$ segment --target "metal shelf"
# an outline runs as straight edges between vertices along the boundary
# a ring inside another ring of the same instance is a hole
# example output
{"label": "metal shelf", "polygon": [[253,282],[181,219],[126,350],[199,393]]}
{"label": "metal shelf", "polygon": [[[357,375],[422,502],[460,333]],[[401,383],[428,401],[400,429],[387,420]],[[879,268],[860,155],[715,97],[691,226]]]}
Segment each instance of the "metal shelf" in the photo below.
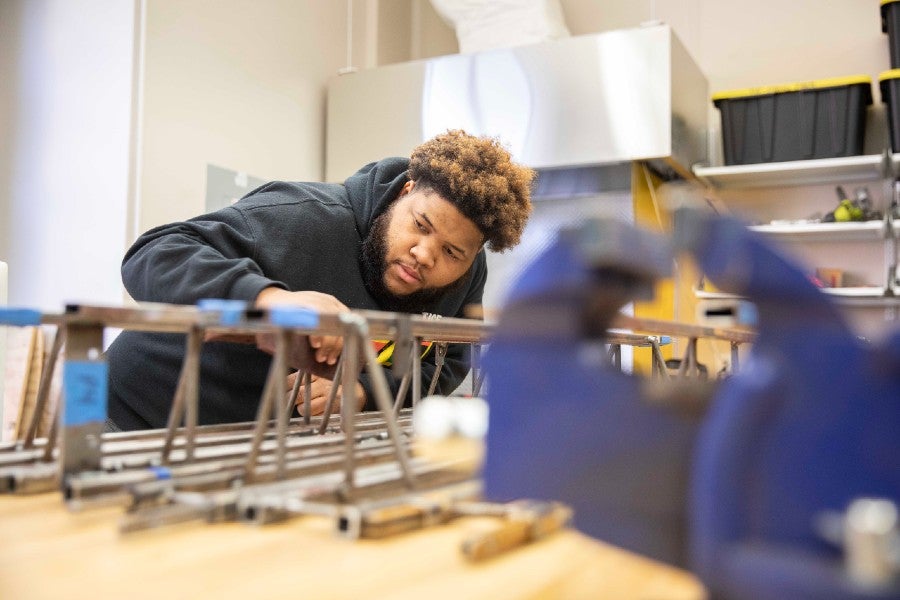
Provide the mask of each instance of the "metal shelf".
{"label": "metal shelf", "polygon": [[[821,288],[822,292],[832,297],[837,304],[846,306],[863,307],[900,307],[900,297],[887,295],[887,290],[882,287],[848,287],[844,288]],[[746,300],[743,296],[728,293],[699,290],[694,290],[695,297],[699,299],[723,299]]]}
{"label": "metal shelf", "polygon": [[888,230],[885,220],[874,220],[863,222],[802,223],[778,222],[763,225],[751,226],[750,229],[769,235],[796,241],[882,241],[888,236]]}
{"label": "metal shelf", "polygon": [[722,189],[727,188],[749,188],[832,184],[879,180],[895,169],[887,167],[884,155],[876,154],[823,159],[742,165],[692,168],[695,176],[709,186]]}
{"label": "metal shelf", "polygon": [[836,303],[842,306],[862,308],[888,308],[892,307],[896,308],[900,308],[900,297],[894,296],[835,296]]}

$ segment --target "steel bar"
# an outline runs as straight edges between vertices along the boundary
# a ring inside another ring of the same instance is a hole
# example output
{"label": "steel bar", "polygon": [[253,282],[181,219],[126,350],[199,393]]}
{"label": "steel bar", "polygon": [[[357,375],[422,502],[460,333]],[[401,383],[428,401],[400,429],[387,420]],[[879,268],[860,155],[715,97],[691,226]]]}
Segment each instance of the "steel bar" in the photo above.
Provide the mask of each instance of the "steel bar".
{"label": "steel bar", "polygon": [[42,458],[43,462],[49,462],[53,461],[57,450],[56,445],[57,443],[61,411],[64,398],[61,398],[61,401],[56,406],[51,421],[50,430],[48,434],[46,443],[44,447],[44,454]]}
{"label": "steel bar", "polygon": [[617,370],[621,370],[622,363],[621,360],[621,344],[610,344],[608,353],[608,357],[613,367]]}
{"label": "steel bar", "polygon": [[377,405],[383,416],[390,436],[394,443],[398,461],[403,471],[404,478],[411,489],[416,486],[405,450],[402,446],[401,433],[395,418],[388,385],[385,374],[381,368],[372,345],[364,342],[368,337],[368,329],[365,320],[359,319],[354,322],[353,326],[356,330],[366,361],[367,369]]}
{"label": "steel bar", "polygon": [[42,460],[44,453],[44,447],[37,447],[27,448],[21,447],[15,451],[11,451],[0,454],[0,468],[31,464]]}
{"label": "steel bar", "polygon": [[293,410],[297,403],[299,397],[299,393],[305,379],[307,371],[301,369],[296,371],[296,376],[287,402],[286,411],[289,415],[293,414]]}
{"label": "steel bar", "polygon": [[434,393],[437,386],[442,368],[443,368],[448,348],[448,344],[445,342],[436,342],[435,345],[435,360],[436,368],[429,385],[427,395],[430,396]]}
{"label": "steel bar", "polygon": [[361,350],[359,340],[350,323],[345,323],[344,345],[342,352],[345,357],[341,384],[342,388],[341,413],[345,439],[344,467],[344,492],[348,498],[352,497],[354,489],[355,458],[354,454],[355,446],[353,442],[355,435],[355,423],[352,417],[355,411],[350,398],[357,383],[359,371],[359,357]]}
{"label": "steel bar", "polygon": [[[407,367],[405,372],[401,380],[394,402],[393,410],[395,415],[398,415],[402,409],[412,381],[414,380],[416,371],[416,357],[420,351],[416,344],[416,340],[414,338],[408,346],[406,359]],[[397,354],[398,360],[404,360],[403,355]]]}
{"label": "steel bar", "polygon": [[85,470],[92,471],[99,470],[101,457],[100,446],[100,437],[105,426],[107,373],[106,363],[102,354],[104,325],[97,322],[81,322],[66,324],[66,359],[63,376],[63,406],[62,410],[64,430],[60,459],[63,477]]}
{"label": "steel bar", "polygon": [[[284,478],[285,472],[286,438],[288,422],[288,414],[278,403],[284,401],[286,394],[285,381],[288,373],[287,356],[291,334],[287,329],[282,329],[277,333],[275,353],[270,367],[273,372],[274,384],[272,391],[273,396],[272,405],[277,417],[276,424],[277,429],[276,442],[276,462],[277,478]],[[310,398],[308,394],[303,419],[305,424],[309,424],[309,412]]]}
{"label": "steel bar", "polygon": [[344,355],[342,353],[338,360],[335,370],[334,375],[322,416],[321,423],[317,433],[324,434],[332,417],[332,415],[339,385],[338,384],[342,379],[343,373]]}
{"label": "steel bar", "polygon": [[414,410],[422,398],[421,360],[421,355],[418,350],[421,346],[422,338],[416,336],[414,347],[416,350],[413,354],[412,358],[413,364],[413,376],[412,387],[413,391],[412,398],[412,406]]}
{"label": "steel bar", "polygon": [[[106,432],[101,435],[101,450],[103,458],[103,470],[115,468],[113,461],[122,455],[131,458],[135,464],[168,464],[162,458],[161,448],[165,446],[167,429],[135,432]],[[246,443],[253,435],[253,422],[199,426],[195,442],[196,448],[234,444]],[[33,448],[0,453],[0,472],[11,467],[32,465],[44,459],[46,439],[39,438]],[[358,413],[355,418],[357,431],[364,435],[373,429],[381,430],[380,416],[376,413]],[[305,427],[299,419],[292,419],[288,435],[309,437],[327,432],[314,423],[311,427]],[[185,445],[184,436],[179,434],[180,429],[175,432],[167,454]],[[407,410],[399,417],[404,426],[408,426],[410,417]],[[183,453],[172,457],[172,463],[183,459]],[[201,461],[205,456],[201,454],[196,458]],[[334,432],[338,432],[340,428],[334,428]],[[274,435],[270,431],[266,437]],[[243,446],[241,452],[247,452]]]}
{"label": "steel bar", "polygon": [[186,460],[192,460],[194,455],[195,441],[199,418],[199,387],[200,365],[200,355],[203,339],[203,330],[197,326],[192,326],[187,337],[187,349],[184,362],[187,375],[184,393],[185,405],[185,446]]}
{"label": "steel bar", "polygon": [[[139,484],[135,486],[136,495],[144,499],[127,513],[120,526],[123,533],[199,519],[210,521],[218,521],[239,518],[257,523],[265,523],[280,520],[292,514],[321,514],[335,518],[339,529],[341,518],[355,506],[344,503],[343,476],[339,469],[307,470],[288,480],[267,480],[237,487],[210,487],[209,482],[221,483],[222,473],[199,474],[192,479],[204,481],[190,489],[168,487],[166,482]],[[398,503],[408,496],[397,494],[398,487],[403,485],[402,471],[396,461],[372,460],[372,454],[367,452],[357,469],[358,489],[364,491],[366,496],[382,498],[377,501],[382,507],[386,503]],[[467,485],[469,489],[480,490],[480,484],[466,479],[466,475],[442,465],[434,465],[417,461],[413,466],[418,475],[430,483],[430,489],[423,493],[441,493],[441,486]],[[384,456],[389,456],[390,451],[385,449]]]}
{"label": "steel bar", "polygon": [[179,376],[168,416],[164,444],[161,459],[163,464],[167,463],[170,450],[176,431],[182,424],[185,407],[185,400],[186,380],[188,376],[188,368],[189,361],[186,359],[182,364],[182,369]]}
{"label": "steel bar", "polygon": [[680,365],[678,374],[683,377],[689,374],[694,375],[699,375],[699,366],[697,360],[697,337],[690,337],[686,346],[685,353]]}
{"label": "steel bar", "polygon": [[196,418],[198,398],[199,358],[203,337],[203,330],[193,325],[188,331],[186,339],[185,355],[168,418],[165,441],[162,453],[162,462],[166,465],[176,430],[184,419],[191,454],[193,447],[193,432],[196,425]]}
{"label": "steel bar", "polygon": [[613,325],[618,328],[666,335],[687,337],[710,338],[739,343],[752,343],[756,337],[755,332],[744,329],[733,328],[713,327],[669,321],[639,318],[623,314],[619,314],[614,320]]}
{"label": "steel bar", "polygon": [[[252,482],[245,478],[243,454],[232,453],[205,461],[177,464],[163,469],[151,468],[131,469],[119,472],[86,474],[68,479],[65,491],[66,497],[73,501],[88,502],[95,498],[106,495],[121,497],[131,496],[137,502],[142,497],[155,497],[166,490],[175,489],[222,489],[239,480],[244,486],[262,482],[285,480],[284,474],[294,478],[329,471],[340,472],[343,459],[342,438],[336,435],[334,440],[325,445],[310,447],[292,446],[287,454],[284,468],[280,468],[272,454],[275,450],[274,443],[269,443],[268,452],[262,454]],[[371,464],[393,460],[394,448],[387,440],[373,440],[358,452],[358,464]]]}
{"label": "steel bar", "polygon": [[251,481],[254,475],[260,447],[265,436],[274,406],[275,402],[274,398],[276,385],[276,382],[280,377],[275,368],[270,368],[269,372],[266,379],[258,408],[253,437],[250,450],[247,457],[246,464],[247,479]]}
{"label": "steel bar", "polygon": [[312,372],[310,371],[306,373],[304,390],[305,396],[303,415],[304,423],[309,424],[311,419],[312,393]]}
{"label": "steel bar", "polygon": [[8,467],[0,469],[0,493],[11,493],[22,494],[43,493],[59,489],[59,467],[54,463],[42,462],[31,465]]}
{"label": "steel bar", "polygon": [[[296,377],[290,391],[287,395],[285,402],[282,408],[288,420],[292,418],[299,397],[299,393],[308,372],[302,369],[295,372]],[[311,423],[307,422],[304,424],[308,425]],[[309,392],[307,391],[307,397],[309,396]],[[303,418],[301,414],[301,419]]]}
{"label": "steel bar", "polygon": [[663,379],[669,379],[669,374],[667,368],[665,359],[662,354],[661,348],[659,343],[659,339],[655,336],[650,336],[651,340],[653,370],[655,375]]}
{"label": "steel bar", "polygon": [[471,370],[471,393],[473,397],[479,396],[482,381],[481,364],[481,344],[477,343],[472,343],[471,346],[470,360]]}
{"label": "steel bar", "polygon": [[407,375],[411,368],[411,362],[404,359],[412,351],[419,351],[415,346],[415,341],[412,331],[411,320],[410,315],[398,314],[397,321],[397,329],[394,338],[394,348],[393,355],[395,358],[392,363],[392,373],[395,377],[403,379]]}

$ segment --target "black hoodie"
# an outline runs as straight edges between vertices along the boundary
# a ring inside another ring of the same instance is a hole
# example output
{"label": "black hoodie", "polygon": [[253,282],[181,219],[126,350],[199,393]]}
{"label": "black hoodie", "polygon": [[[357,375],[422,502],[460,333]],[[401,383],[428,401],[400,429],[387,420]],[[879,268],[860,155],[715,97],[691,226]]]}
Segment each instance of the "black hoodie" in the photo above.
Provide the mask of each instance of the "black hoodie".
{"label": "black hoodie", "polygon": [[[156,227],[143,234],[126,253],[122,266],[123,284],[136,301],[192,305],[205,298],[235,299],[252,302],[263,288],[275,286],[294,291],[309,290],[330,294],[352,309],[382,309],[366,289],[360,265],[360,247],[374,219],[394,201],[407,180],[408,159],[390,158],[366,165],[342,184],[271,182],[255,190],[230,207],[185,221]],[[109,377],[109,416],[123,430],[164,427],[166,423],[184,353],[185,335],[128,331],[123,331],[108,349]],[[271,356],[250,345],[222,342],[206,342],[202,348],[199,419],[201,424],[254,420]],[[444,296],[429,312],[446,316],[462,317],[464,306],[481,303],[487,269],[483,250],[468,273],[468,283]],[[468,371],[468,347],[451,344],[436,392],[451,393]],[[423,381],[428,384],[435,369],[432,352],[422,362]],[[359,377],[367,395],[366,411],[376,408],[366,374]],[[399,384],[385,368],[385,374],[395,394]]]}

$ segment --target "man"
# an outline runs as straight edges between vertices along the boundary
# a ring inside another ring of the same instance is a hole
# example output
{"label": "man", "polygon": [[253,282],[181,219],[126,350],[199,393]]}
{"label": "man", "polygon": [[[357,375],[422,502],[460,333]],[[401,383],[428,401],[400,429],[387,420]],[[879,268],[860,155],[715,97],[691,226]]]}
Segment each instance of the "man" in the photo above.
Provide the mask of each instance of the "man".
{"label": "man", "polygon": [[[242,299],[262,308],[287,304],[331,312],[357,308],[462,317],[466,306],[480,304],[487,274],[484,247],[500,252],[518,243],[531,210],[530,191],[534,171],[513,163],[508,152],[495,139],[475,137],[455,129],[417,146],[409,159],[389,158],[366,165],[342,184],[273,182],[258,188],[230,207],[186,221],[157,227],[143,234],[124,256],[122,271],[125,287],[136,301],[193,304],[204,298]],[[184,353],[184,335],[123,331],[109,348],[109,428],[127,430],[164,427],[166,423]],[[253,345],[209,340],[202,348],[199,419],[204,424],[253,420],[272,356]],[[466,345],[450,347],[440,374],[437,393],[451,393],[465,376],[470,364]],[[321,336],[308,338],[316,362],[334,366],[342,348],[340,338]],[[365,372],[350,395],[340,389],[338,400],[354,402],[358,409],[369,410],[377,407]],[[297,405],[309,402],[313,414],[322,412],[332,381],[317,376],[310,399],[301,394]],[[436,369],[432,352],[421,361],[424,380],[428,382]],[[391,388],[396,392],[400,384],[385,370]]]}

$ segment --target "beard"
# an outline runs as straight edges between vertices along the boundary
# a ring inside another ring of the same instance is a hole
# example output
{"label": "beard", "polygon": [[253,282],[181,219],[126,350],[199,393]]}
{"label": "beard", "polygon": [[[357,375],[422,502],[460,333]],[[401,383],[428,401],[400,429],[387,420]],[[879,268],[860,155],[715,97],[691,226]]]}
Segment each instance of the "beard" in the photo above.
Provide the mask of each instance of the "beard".
{"label": "beard", "polygon": [[426,287],[406,295],[397,295],[390,291],[385,284],[384,276],[387,270],[387,231],[392,208],[375,219],[370,230],[362,243],[360,261],[364,283],[367,289],[382,310],[395,312],[414,313],[430,312],[441,298],[447,294],[462,288],[467,278],[468,272],[455,281],[443,287]]}

